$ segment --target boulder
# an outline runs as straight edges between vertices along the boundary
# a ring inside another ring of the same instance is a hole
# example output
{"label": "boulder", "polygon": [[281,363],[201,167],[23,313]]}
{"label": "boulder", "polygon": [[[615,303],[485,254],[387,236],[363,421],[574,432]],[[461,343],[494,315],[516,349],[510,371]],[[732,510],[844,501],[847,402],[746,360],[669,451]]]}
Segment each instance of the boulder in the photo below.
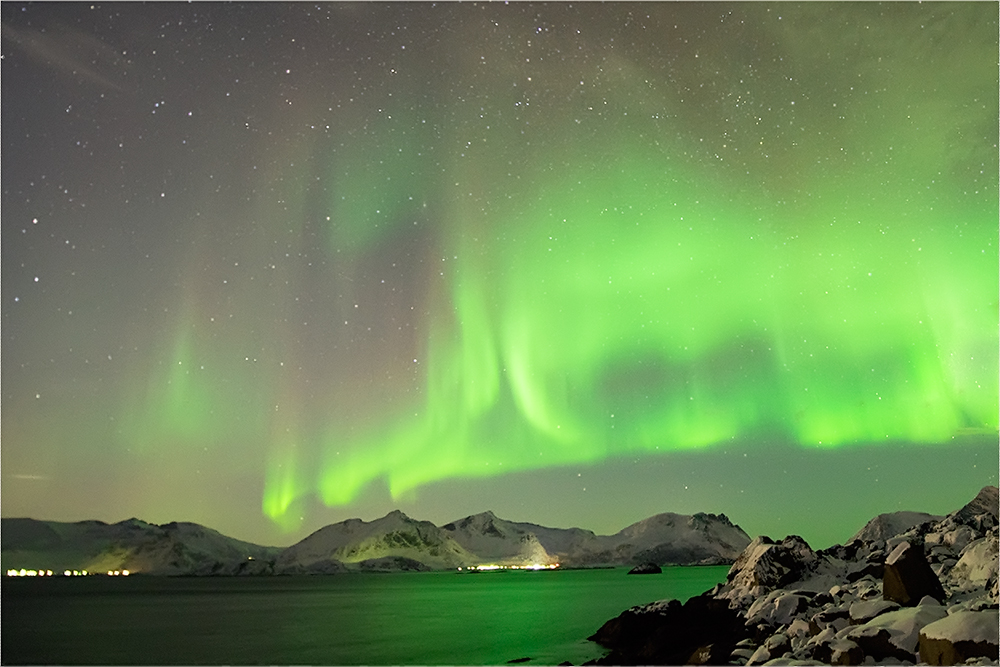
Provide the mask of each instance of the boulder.
{"label": "boulder", "polygon": [[891,600],[873,600],[859,601],[852,604],[849,609],[850,620],[852,624],[857,625],[863,624],[885,612],[894,610],[899,608],[899,604]]}
{"label": "boulder", "polygon": [[963,551],[961,557],[949,572],[947,578],[953,588],[958,590],[979,589],[987,589],[991,582],[996,580],[998,575],[998,566],[1000,562],[997,533],[992,531],[986,537],[971,542]]}
{"label": "boulder", "polygon": [[883,598],[907,606],[915,606],[923,596],[929,595],[939,600],[945,599],[945,593],[940,581],[931,568],[924,556],[922,547],[908,541],[899,544],[886,558],[882,584]]}
{"label": "boulder", "polygon": [[608,655],[597,660],[595,664],[618,665],[653,664],[720,663],[728,660],[739,641],[746,638],[748,634],[742,619],[725,601],[706,596],[696,596],[681,605],[676,599],[632,608],[608,621],[589,639],[611,650]]}
{"label": "boulder", "polygon": [[746,664],[749,665],[761,665],[770,660],[771,658],[769,649],[762,645],[758,647],[748,660]]}
{"label": "boulder", "polygon": [[800,580],[817,562],[817,555],[802,538],[797,536],[788,536],[779,543],[775,543],[765,536],[760,536],[751,542],[735,561],[728,574],[726,583],[716,597],[732,600],[739,603],[758,598],[760,595]]}
{"label": "boulder", "polygon": [[769,627],[787,625],[799,614],[805,611],[809,605],[809,598],[802,594],[778,589],[756,600],[745,613],[747,626],[765,625]]}
{"label": "boulder", "polygon": [[953,665],[962,663],[972,658],[985,657],[996,661],[1000,652],[1000,617],[996,609],[977,611],[959,611],[924,626],[919,633],[919,650],[920,660],[931,665]]}
{"label": "boulder", "polygon": [[848,639],[840,638],[833,641],[830,645],[830,653],[829,664],[834,665],[860,665],[864,657],[864,653],[857,643]]}
{"label": "boulder", "polygon": [[779,657],[790,650],[790,641],[788,635],[783,632],[777,632],[765,641],[764,646],[770,653],[772,657]]}
{"label": "boulder", "polygon": [[798,637],[802,638],[811,636],[813,634],[813,628],[807,620],[800,617],[801,618],[796,618],[790,623],[786,632],[791,637]]}
{"label": "boulder", "polygon": [[864,652],[866,656],[871,657],[878,662],[890,658],[914,661],[918,650],[919,631],[925,626],[946,616],[948,611],[940,605],[922,605],[917,607],[905,608],[883,613],[863,625],[853,628],[846,633],[846,637],[856,643]]}
{"label": "boulder", "polygon": [[654,563],[642,563],[629,570],[627,574],[659,574],[663,572],[660,566]]}

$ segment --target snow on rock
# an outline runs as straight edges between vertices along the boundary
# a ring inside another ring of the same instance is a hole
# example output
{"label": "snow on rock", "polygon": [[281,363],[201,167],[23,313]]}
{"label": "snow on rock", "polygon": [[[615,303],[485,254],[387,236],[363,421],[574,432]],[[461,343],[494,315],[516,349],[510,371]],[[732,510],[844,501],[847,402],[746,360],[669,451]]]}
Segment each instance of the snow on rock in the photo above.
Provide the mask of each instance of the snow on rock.
{"label": "snow on rock", "polygon": [[872,657],[877,661],[892,657],[902,660],[914,660],[918,648],[919,632],[925,626],[946,616],[947,612],[944,607],[935,605],[926,605],[900,609],[881,614],[864,624],[848,631],[846,636],[857,643],[867,655]]}
{"label": "snow on rock", "polygon": [[939,521],[945,517],[919,512],[910,512],[903,511],[881,514],[872,519],[848,541],[851,542],[857,541],[873,543],[884,543],[888,539],[906,532],[914,527]]}
{"label": "snow on rock", "polygon": [[890,600],[879,599],[854,602],[849,608],[849,614],[852,624],[860,625],[869,621],[879,615],[888,611],[892,611],[899,608],[899,604]]}
{"label": "snow on rock", "polygon": [[996,659],[1000,653],[1000,613],[995,609],[977,611],[958,611],[924,626],[919,633],[919,646],[920,660],[931,665],[953,665],[978,657]]}
{"label": "snow on rock", "polygon": [[949,639],[953,641],[971,641],[975,642],[988,641],[996,645],[1000,645],[1000,614],[997,609],[976,611],[959,611],[926,626],[922,632],[927,637],[931,639]]}
{"label": "snow on rock", "polygon": [[775,543],[765,536],[759,536],[750,543],[732,566],[727,576],[727,581],[716,596],[738,604],[799,580],[817,561],[817,555],[802,538],[797,536],[789,536],[779,543]]}
{"label": "snow on rock", "polygon": [[[731,629],[714,644],[711,635],[698,640],[707,644],[689,656],[699,664],[717,656],[719,664],[909,664],[921,659],[932,664],[997,664],[998,533],[994,487],[987,487],[968,505],[944,518],[914,513],[897,513],[869,523],[870,533],[845,544],[814,552],[801,538],[791,536],[778,543],[762,535],[749,543],[733,564],[724,582],[700,597],[726,603],[742,624],[745,640]],[[678,603],[660,602],[658,609],[670,609],[674,619],[668,622],[665,614],[641,616],[644,626],[620,616],[618,634],[628,627],[646,647],[661,641],[667,623],[694,623]],[[614,656],[599,664],[630,664],[654,662],[673,664],[663,651],[638,654],[619,643]],[[946,621],[961,628],[969,639],[931,637],[921,632],[929,628],[932,635],[945,634],[935,628],[950,628]],[[716,654],[709,647],[717,645],[727,649]]]}
{"label": "snow on rock", "polygon": [[1000,493],[996,486],[987,486],[982,489],[976,497],[965,506],[951,515],[959,523],[971,526],[982,531],[988,530],[998,525],[998,517],[1000,517]]}
{"label": "snow on rock", "polygon": [[969,544],[962,552],[961,557],[949,572],[948,579],[952,586],[960,590],[988,587],[990,583],[996,581],[998,574],[998,559],[1000,555],[998,548],[998,532],[994,528],[987,536],[976,540]]}

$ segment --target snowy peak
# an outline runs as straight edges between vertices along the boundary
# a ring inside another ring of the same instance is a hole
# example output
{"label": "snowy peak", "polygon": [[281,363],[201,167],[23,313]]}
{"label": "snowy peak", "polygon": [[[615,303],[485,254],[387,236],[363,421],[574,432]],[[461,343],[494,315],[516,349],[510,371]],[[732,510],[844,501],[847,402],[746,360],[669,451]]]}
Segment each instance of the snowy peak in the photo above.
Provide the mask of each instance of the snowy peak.
{"label": "snowy peak", "polygon": [[[602,536],[577,528],[565,529],[549,528],[534,524],[513,522],[498,518],[491,512],[484,512],[446,524],[442,528],[467,550],[483,559],[514,563],[529,557],[534,562],[558,562],[566,566],[622,565],[648,561],[660,564],[672,563],[731,562],[750,541],[748,536],[725,516],[700,513],[692,516],[664,512],[631,525],[611,536]],[[538,547],[526,548],[526,543],[537,543]]]}
{"label": "snowy peak", "polygon": [[1000,503],[1000,494],[997,486],[986,486],[979,492],[975,498],[962,508],[951,515],[957,522],[968,525],[975,525],[987,529],[998,524],[998,503]]}
{"label": "snowy peak", "polygon": [[750,542],[749,536],[724,515],[701,513],[689,516],[670,513],[663,513],[632,524],[613,536],[604,539],[607,549],[613,550],[623,562],[654,562],[660,564],[671,563],[732,562]]}
{"label": "snowy peak", "polygon": [[496,525],[500,521],[492,511],[485,512],[469,516],[454,522],[443,525],[442,529],[455,532],[472,534],[476,534],[503,539],[509,534]]}
{"label": "snowy peak", "polygon": [[326,526],[282,552],[275,565],[278,572],[298,572],[311,571],[330,563],[364,565],[367,561],[406,562],[416,561],[432,568],[445,568],[456,567],[471,561],[472,557],[443,530],[430,522],[414,520],[397,509],[383,517],[370,522],[352,519]]}
{"label": "snowy peak", "polygon": [[968,503],[960,509],[953,512],[946,517],[920,512],[903,511],[879,514],[871,520],[847,542],[857,541],[876,543],[886,541],[914,530],[921,533],[925,533],[933,529],[935,525],[943,521],[953,524],[970,526],[980,530],[986,530],[998,524],[998,488],[994,486],[986,486]]}
{"label": "snowy peak", "polygon": [[204,526],[180,521],[157,526],[134,518],[114,524],[92,521],[69,524],[21,519],[3,519],[3,554],[5,564],[28,568],[107,570],[124,569],[160,574],[328,574],[353,570],[418,569],[447,569],[487,564],[510,565],[555,564],[570,567],[633,565],[644,561],[660,564],[730,563],[750,541],[746,534],[723,515],[664,513],[642,520],[609,537],[578,528],[551,528],[531,523],[508,521],[487,510],[438,527],[431,522],[414,519],[397,510],[369,522],[354,518],[328,525],[286,549],[258,546],[229,538]]}
{"label": "snowy peak", "polygon": [[576,529],[554,529],[528,523],[516,523],[499,518],[490,510],[443,525],[442,530],[446,531],[453,539],[477,559],[473,564],[499,564],[518,565],[558,563],[566,551],[566,546],[582,533]]}
{"label": "snowy peak", "polygon": [[872,519],[848,541],[850,542],[857,540],[868,542],[881,542],[921,525],[940,521],[943,517],[920,512],[901,511],[880,514]]}

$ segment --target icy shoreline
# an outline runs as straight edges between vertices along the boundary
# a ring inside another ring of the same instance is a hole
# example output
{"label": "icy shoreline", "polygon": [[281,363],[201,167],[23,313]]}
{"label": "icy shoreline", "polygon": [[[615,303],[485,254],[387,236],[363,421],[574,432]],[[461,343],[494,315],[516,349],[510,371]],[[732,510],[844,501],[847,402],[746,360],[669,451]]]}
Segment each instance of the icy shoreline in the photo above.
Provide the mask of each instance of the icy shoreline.
{"label": "icy shoreline", "polygon": [[944,518],[916,513],[898,513],[876,517],[848,543],[815,552],[802,538],[792,535],[777,543],[764,536],[753,539],[731,568],[726,582],[682,605],[676,601],[661,601],[633,608],[608,621],[591,639],[612,651],[594,664],[705,664],[766,665],[958,664],[997,665],[1000,660],[998,606],[998,488],[986,487],[969,504]]}

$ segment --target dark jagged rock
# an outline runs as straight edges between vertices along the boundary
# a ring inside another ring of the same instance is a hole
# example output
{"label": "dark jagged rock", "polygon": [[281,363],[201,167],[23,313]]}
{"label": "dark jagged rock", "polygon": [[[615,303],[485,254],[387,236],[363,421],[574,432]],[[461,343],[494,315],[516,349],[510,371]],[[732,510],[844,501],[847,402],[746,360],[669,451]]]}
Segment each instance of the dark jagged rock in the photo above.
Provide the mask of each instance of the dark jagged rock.
{"label": "dark jagged rock", "polygon": [[875,561],[866,563],[858,569],[847,574],[847,580],[850,584],[866,576],[870,576],[879,579],[883,579],[885,568],[884,562]]}
{"label": "dark jagged rock", "polygon": [[606,622],[590,639],[611,650],[607,656],[596,661],[596,664],[611,665],[663,664],[686,664],[695,659],[700,664],[711,664],[726,661],[738,642],[748,636],[743,620],[725,601],[706,596],[690,598],[683,606],[676,600],[633,608]]}
{"label": "dark jagged rock", "polygon": [[637,565],[629,570],[628,574],[659,574],[663,572],[660,566],[654,563],[647,563],[649,562]]}
{"label": "dark jagged rock", "polygon": [[886,560],[883,577],[883,599],[897,602],[905,606],[915,606],[926,594],[940,601],[945,600],[945,592],[938,577],[931,569],[923,553],[923,548],[910,542],[903,542],[896,547]]}

